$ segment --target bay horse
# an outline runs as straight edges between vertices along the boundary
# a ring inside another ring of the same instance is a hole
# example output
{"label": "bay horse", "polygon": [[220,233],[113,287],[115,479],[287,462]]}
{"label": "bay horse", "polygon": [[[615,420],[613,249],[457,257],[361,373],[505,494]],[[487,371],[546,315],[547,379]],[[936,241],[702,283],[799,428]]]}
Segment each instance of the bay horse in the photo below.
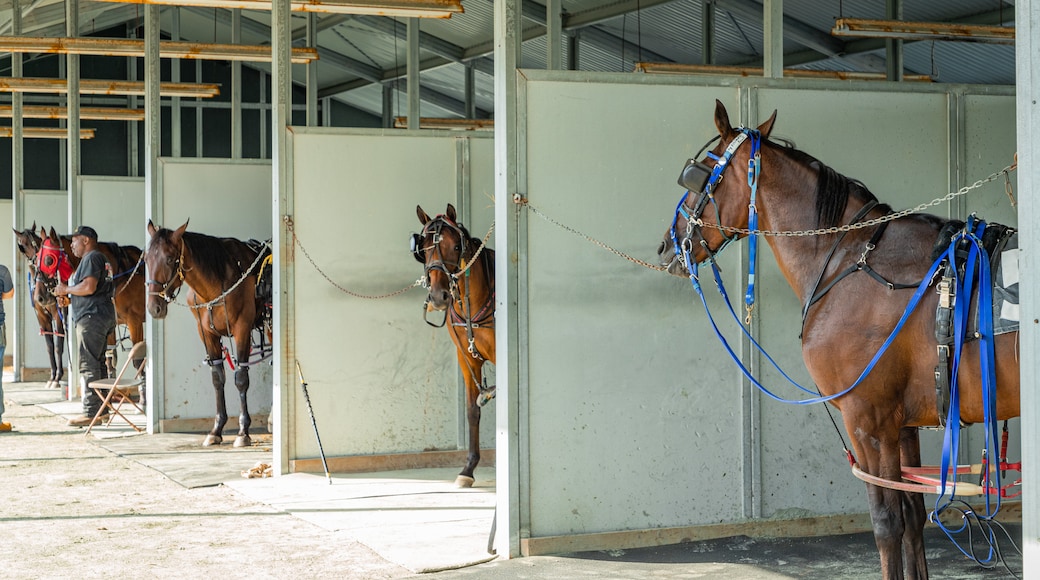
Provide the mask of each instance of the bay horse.
{"label": "bay horse", "polygon": [[[806,367],[822,395],[840,394],[854,384],[900,320],[919,282],[923,289],[945,219],[915,212],[887,222],[887,228],[876,226],[818,235],[766,237],[783,275],[803,306],[802,351]],[[679,254],[688,252],[691,265],[709,261],[729,240],[747,236],[757,218],[759,231],[809,231],[876,219],[891,213],[862,183],[843,176],[802,151],[769,140],[777,112],[754,131],[732,127],[725,107],[717,100],[714,119],[720,142],[702,162],[704,182],[689,186],[681,201],[672,227],[659,247],[660,263],[675,275],[687,276],[689,268]],[[940,296],[929,289],[912,312],[888,349],[856,387],[829,402],[840,410],[862,472],[887,481],[866,485],[872,525],[885,579],[911,578],[928,578],[923,534],[926,517],[923,495],[895,489],[883,484],[901,481],[902,468],[921,466],[918,428],[941,425],[935,375],[937,371],[936,307]],[[1018,331],[995,336],[996,414],[999,421],[1020,415]],[[959,373],[960,418],[965,423],[983,422],[984,410],[979,354],[981,340],[965,343]],[[759,158],[755,188],[744,175],[757,142]],[[733,164],[729,179],[720,179]]]}
{"label": "bay horse", "polygon": [[424,281],[429,293],[423,307],[424,319],[430,310],[445,312],[445,324],[427,323],[433,326],[448,326],[449,335],[456,347],[457,357],[466,385],[466,408],[469,436],[467,461],[454,483],[459,487],[472,487],[474,480],[473,472],[480,460],[479,427],[482,406],[494,396],[494,387],[485,387],[483,368],[485,362],[495,363],[495,251],[485,247],[480,239],[473,238],[462,224],[458,223],[455,208],[449,203],[445,213],[432,218],[419,206],[415,209],[423,231],[412,236],[412,250],[414,258],[424,265]]}
{"label": "bay horse", "polygon": [[40,335],[44,337],[50,364],[50,375],[44,388],[59,388],[65,372],[64,362],[65,324],[69,309],[59,307],[55,296],[49,291],[37,266],[37,257],[42,246],[42,237],[36,233],[36,222],[31,227],[21,231],[15,230],[17,248],[29,263],[29,286],[34,312],[37,318]]}
{"label": "bay horse", "polygon": [[186,231],[188,221],[175,230],[158,227],[150,220],[147,225],[150,242],[146,251],[148,312],[156,319],[164,319],[168,313],[168,304],[174,300],[182,284],[188,285],[187,303],[196,320],[198,332],[205,348],[215,394],[217,411],[213,427],[204,440],[203,446],[219,445],[223,440],[223,430],[228,418],[224,393],[226,379],[222,338],[231,337],[235,344],[234,382],[238,391],[240,404],[239,428],[234,447],[248,447],[252,444],[249,432],[251,421],[247,399],[250,383],[248,374],[252,349],[252,333],[254,329],[265,331],[270,325],[270,297],[269,284],[261,283],[262,292],[257,292],[260,273],[271,254],[269,244],[249,243],[233,238],[222,238]]}

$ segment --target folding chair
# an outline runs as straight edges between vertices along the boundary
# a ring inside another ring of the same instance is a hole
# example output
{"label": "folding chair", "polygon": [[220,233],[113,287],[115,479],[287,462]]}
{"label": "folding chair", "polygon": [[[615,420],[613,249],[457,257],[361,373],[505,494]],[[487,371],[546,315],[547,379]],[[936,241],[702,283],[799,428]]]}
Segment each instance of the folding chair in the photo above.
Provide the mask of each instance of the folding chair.
{"label": "folding chair", "polygon": [[[106,413],[109,417],[103,424],[109,426],[117,415],[138,432],[144,431],[119,411],[125,404],[129,404],[143,414],[144,410],[131,397],[140,395],[141,386],[145,383],[144,371],[146,366],[146,343],[142,341],[133,345],[123,365],[115,378],[93,380],[88,386],[102,399],[102,404],[86,430],[84,434],[89,434],[92,428],[102,420]],[[129,369],[133,368],[133,364],[136,358],[141,358],[141,363],[132,376],[126,376]]]}

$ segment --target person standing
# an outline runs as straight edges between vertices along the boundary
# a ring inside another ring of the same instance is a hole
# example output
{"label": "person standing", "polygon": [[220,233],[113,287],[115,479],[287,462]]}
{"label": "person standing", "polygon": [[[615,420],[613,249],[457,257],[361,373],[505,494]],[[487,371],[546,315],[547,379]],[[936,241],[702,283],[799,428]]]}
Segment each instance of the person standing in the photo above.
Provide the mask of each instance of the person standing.
{"label": "person standing", "polygon": [[[9,269],[5,265],[0,265],[0,298],[7,299],[13,297],[14,291],[14,286]],[[0,367],[3,367],[3,360],[6,348],[6,337],[5,314],[2,300],[0,300]],[[11,424],[2,420],[3,413],[5,412],[3,388],[2,381],[2,370],[0,370],[0,432],[8,432],[12,430]]]}
{"label": "person standing", "polygon": [[79,351],[79,366],[82,395],[83,415],[69,420],[68,426],[88,426],[101,407],[103,401],[89,386],[91,381],[106,377],[105,354],[109,334],[113,332],[116,324],[111,266],[103,254],[98,250],[97,233],[93,228],[81,225],[72,235],[71,247],[73,254],[80,258],[79,266],[66,285],[59,281],[55,289],[56,296],[70,296],[70,316],[74,322]]}

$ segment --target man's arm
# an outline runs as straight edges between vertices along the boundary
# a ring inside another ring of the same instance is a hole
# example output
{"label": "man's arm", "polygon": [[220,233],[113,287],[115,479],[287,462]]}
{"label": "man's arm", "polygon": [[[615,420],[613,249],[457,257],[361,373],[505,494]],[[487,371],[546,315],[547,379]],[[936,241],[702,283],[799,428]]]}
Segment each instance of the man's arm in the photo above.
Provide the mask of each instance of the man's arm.
{"label": "man's arm", "polygon": [[7,289],[0,293],[0,298],[5,299],[11,299],[14,295],[14,285],[12,280],[8,269],[4,268],[3,272],[2,283],[3,287]]}
{"label": "man's arm", "polygon": [[98,279],[96,276],[88,276],[79,283],[73,286],[67,286],[66,284],[59,282],[56,287],[54,293],[59,296],[66,295],[88,296],[94,293],[97,287]]}

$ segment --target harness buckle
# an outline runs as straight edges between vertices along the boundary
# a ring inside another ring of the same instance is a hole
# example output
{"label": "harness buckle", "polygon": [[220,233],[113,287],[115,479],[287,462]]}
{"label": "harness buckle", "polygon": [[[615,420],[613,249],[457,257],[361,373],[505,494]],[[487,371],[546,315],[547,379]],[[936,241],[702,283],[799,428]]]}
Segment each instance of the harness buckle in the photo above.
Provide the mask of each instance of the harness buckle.
{"label": "harness buckle", "polygon": [[869,252],[870,252],[876,248],[875,244],[868,242],[866,245],[864,250],[859,259],[857,263],[860,265],[866,264],[866,258]]}

